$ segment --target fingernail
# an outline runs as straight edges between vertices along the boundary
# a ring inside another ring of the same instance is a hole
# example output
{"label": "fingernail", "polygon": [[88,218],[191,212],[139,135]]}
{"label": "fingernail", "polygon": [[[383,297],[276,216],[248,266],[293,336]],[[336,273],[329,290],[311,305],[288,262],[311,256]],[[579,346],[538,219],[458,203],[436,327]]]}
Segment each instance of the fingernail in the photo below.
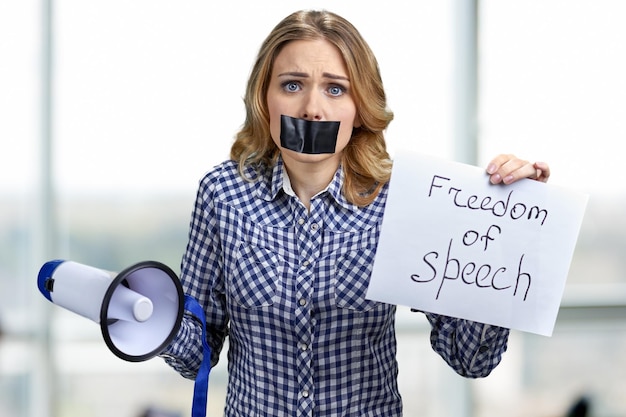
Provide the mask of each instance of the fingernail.
{"label": "fingernail", "polygon": [[491,174],[495,173],[496,169],[496,168],[495,164],[489,164],[487,168],[487,172],[490,174]]}
{"label": "fingernail", "polygon": [[506,176],[503,180],[504,183],[507,184],[511,183],[513,180],[513,176],[509,175],[510,176]]}
{"label": "fingernail", "polygon": [[491,181],[493,184],[497,184],[500,183],[501,179],[501,176],[499,174],[495,174],[491,176]]}

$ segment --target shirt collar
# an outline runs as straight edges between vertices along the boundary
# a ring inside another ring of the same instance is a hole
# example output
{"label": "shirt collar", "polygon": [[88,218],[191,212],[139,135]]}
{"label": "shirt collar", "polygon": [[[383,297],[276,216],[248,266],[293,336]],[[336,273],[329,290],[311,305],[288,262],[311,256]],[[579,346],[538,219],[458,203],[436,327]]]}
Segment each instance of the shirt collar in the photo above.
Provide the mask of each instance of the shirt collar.
{"label": "shirt collar", "polygon": [[[267,201],[275,200],[281,190],[288,195],[295,196],[295,192],[293,190],[282,159],[279,155],[276,163],[273,167],[271,177],[266,180],[270,183],[264,182],[258,189],[258,196]],[[348,202],[342,192],[342,188],[344,181],[344,172],[342,166],[340,165],[331,181],[325,189],[317,194],[319,195],[326,193],[340,206],[351,211],[357,210],[358,206]]]}

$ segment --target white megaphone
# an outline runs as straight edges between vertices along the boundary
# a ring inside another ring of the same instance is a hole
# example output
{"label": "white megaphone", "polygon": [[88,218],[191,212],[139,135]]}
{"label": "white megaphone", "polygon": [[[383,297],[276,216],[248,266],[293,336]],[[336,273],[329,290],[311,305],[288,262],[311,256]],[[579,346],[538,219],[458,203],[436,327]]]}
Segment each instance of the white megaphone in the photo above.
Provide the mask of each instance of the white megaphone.
{"label": "white megaphone", "polygon": [[109,349],[119,358],[133,362],[145,361],[159,354],[174,338],[180,326],[184,310],[184,294],[178,277],[168,266],[155,261],[148,261],[137,263],[116,274],[72,261],[54,260],[45,263],[39,271],[38,286],[42,294],[51,302],[100,324],[103,337]]}

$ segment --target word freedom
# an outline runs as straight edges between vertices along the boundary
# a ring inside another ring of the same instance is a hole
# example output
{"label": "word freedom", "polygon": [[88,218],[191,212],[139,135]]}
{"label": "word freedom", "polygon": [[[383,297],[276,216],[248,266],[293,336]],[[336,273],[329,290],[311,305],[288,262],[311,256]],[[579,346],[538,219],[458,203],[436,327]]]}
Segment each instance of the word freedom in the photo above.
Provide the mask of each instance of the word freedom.
{"label": "word freedom", "polygon": [[428,197],[432,197],[434,192],[447,190],[447,194],[451,196],[453,204],[457,207],[491,212],[495,217],[503,217],[507,215],[513,220],[521,219],[525,216],[527,220],[537,219],[541,219],[541,225],[545,224],[548,214],[548,210],[535,206],[530,206],[522,202],[517,202],[511,205],[511,198],[514,192],[512,189],[508,194],[506,200],[494,200],[491,196],[486,196],[481,199],[476,195],[472,195],[466,196],[461,188],[452,187],[445,181],[450,181],[450,179],[439,175],[434,175],[431,182]]}

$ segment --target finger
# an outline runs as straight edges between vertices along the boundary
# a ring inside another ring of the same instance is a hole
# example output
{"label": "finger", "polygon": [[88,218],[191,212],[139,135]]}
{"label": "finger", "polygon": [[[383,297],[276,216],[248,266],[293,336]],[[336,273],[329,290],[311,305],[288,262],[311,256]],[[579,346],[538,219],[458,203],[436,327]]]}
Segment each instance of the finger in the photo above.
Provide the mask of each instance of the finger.
{"label": "finger", "polygon": [[498,155],[490,161],[487,167],[487,173],[491,175],[496,174],[503,164],[504,164],[508,161],[515,158],[515,156],[514,155],[506,154],[502,154]]}
{"label": "finger", "polygon": [[507,154],[501,154],[492,160],[487,167],[487,171],[490,176],[490,182],[493,184],[498,184],[500,183],[509,184],[522,178],[534,176],[536,175],[536,170],[528,161],[520,159],[513,155]]}
{"label": "finger", "polygon": [[502,178],[502,182],[507,185],[519,180],[523,178],[533,178],[537,175],[537,171],[531,163],[527,161],[519,159],[513,159],[504,164],[499,172]]}
{"label": "finger", "polygon": [[491,160],[488,165],[486,170],[490,177],[490,182],[493,184],[498,184],[502,182],[503,176],[505,173],[502,169],[503,166],[511,160],[516,158],[515,156],[510,154],[500,154]]}
{"label": "finger", "polygon": [[536,170],[536,175],[535,180],[543,182],[547,182],[550,176],[550,168],[548,164],[544,162],[535,162],[533,165]]}

